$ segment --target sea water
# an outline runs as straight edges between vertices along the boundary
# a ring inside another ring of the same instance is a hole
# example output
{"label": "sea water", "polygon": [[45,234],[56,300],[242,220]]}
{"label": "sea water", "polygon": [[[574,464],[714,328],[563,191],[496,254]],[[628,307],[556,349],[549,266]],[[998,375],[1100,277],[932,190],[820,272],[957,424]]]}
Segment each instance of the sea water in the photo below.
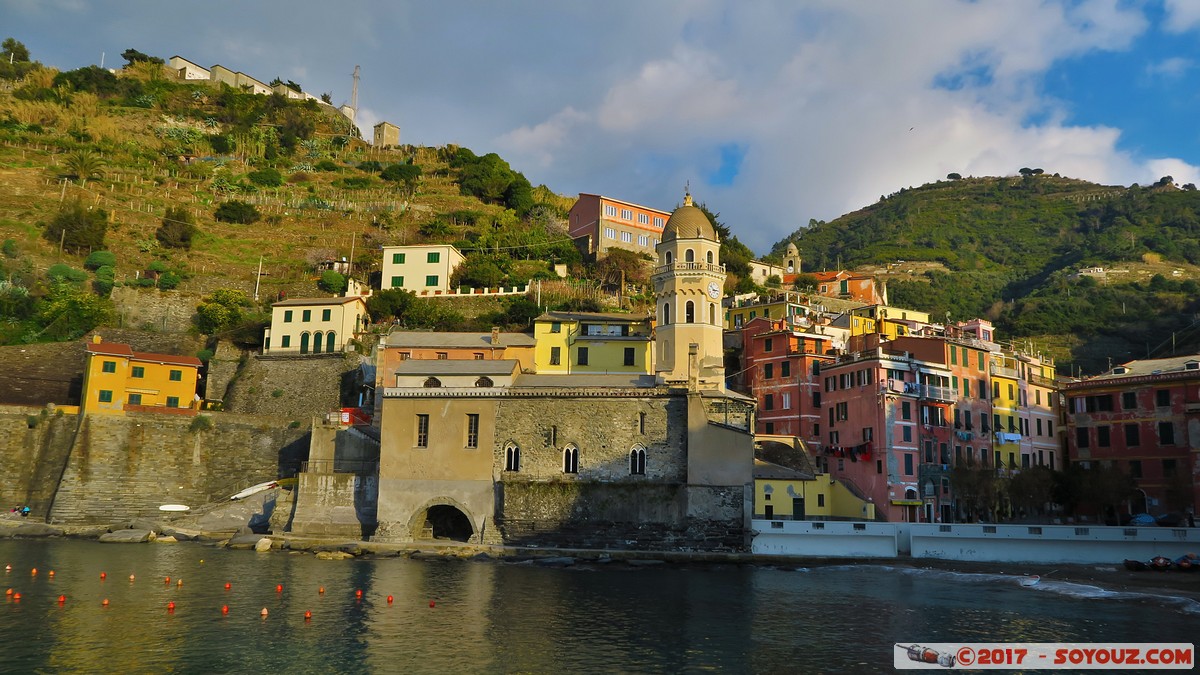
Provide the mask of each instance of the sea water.
{"label": "sea water", "polygon": [[226,550],[197,544],[104,544],[80,541],[17,540],[0,542],[0,587],[22,594],[19,602],[6,595],[0,606],[0,673],[167,673],[286,672],[292,673],[629,672],[890,673],[894,642],[1195,642],[1200,633],[1200,602],[1175,596],[1107,591],[1103,588],[1048,579],[1026,588],[1015,575],[969,574],[878,565],[841,565],[787,569],[758,566],[583,564],[559,568],[524,562],[382,558],[324,561],[309,555]]}

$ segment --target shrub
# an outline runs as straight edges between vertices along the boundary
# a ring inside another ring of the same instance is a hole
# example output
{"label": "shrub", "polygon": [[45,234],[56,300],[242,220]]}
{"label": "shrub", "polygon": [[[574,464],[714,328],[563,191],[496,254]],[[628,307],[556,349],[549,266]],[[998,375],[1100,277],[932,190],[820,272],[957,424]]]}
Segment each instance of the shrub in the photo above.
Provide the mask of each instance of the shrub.
{"label": "shrub", "polygon": [[279,398],[283,396],[284,394],[284,390],[282,389],[274,389],[271,394],[273,398]]}
{"label": "shrub", "polygon": [[214,427],[210,416],[206,415],[199,415],[194,418],[189,426],[189,432],[195,433],[209,431]]}
{"label": "shrub", "polygon": [[321,171],[330,172],[338,171],[340,168],[338,164],[330,160],[326,159],[318,162],[315,166],[316,169]]}
{"label": "shrub", "polygon": [[359,163],[358,169],[365,172],[374,173],[378,173],[382,171],[383,167],[379,161],[369,160]]}
{"label": "shrub", "polygon": [[162,273],[167,271],[167,266],[165,262],[160,260],[154,260],[148,265],[147,269],[154,272]]}
{"label": "shrub", "polygon": [[95,271],[103,267],[112,268],[116,263],[116,256],[112,252],[105,250],[92,252],[87,258],[84,263],[84,268]]}
{"label": "shrub", "polygon": [[57,282],[61,281],[80,282],[87,280],[87,274],[81,270],[76,269],[62,263],[57,263],[49,267],[47,274],[51,281]]}
{"label": "shrub", "polygon": [[364,189],[372,186],[375,182],[370,176],[347,176],[336,183],[344,189]]}
{"label": "shrub", "polygon": [[115,271],[113,267],[105,265],[97,269],[95,275],[93,282],[93,289],[100,296],[105,297],[110,294],[115,282]]}
{"label": "shrub", "polygon": [[269,187],[277,187],[283,184],[283,178],[279,171],[273,168],[268,167],[249,172],[247,176],[250,182],[260,186]]}
{"label": "shrub", "polygon": [[335,294],[341,294],[346,290],[347,284],[345,276],[338,272],[333,270],[325,270],[318,283],[318,287],[327,292]]}
{"label": "shrub", "polygon": [[56,245],[61,243],[65,251],[76,252],[103,248],[107,227],[107,213],[99,209],[90,209],[77,200],[71,203],[63,205],[59,212],[43,231],[44,238]]}
{"label": "shrub", "polygon": [[16,242],[12,239],[5,239],[1,250],[6,257],[13,258],[17,257],[19,251]]}
{"label": "shrub", "polygon": [[178,286],[181,281],[181,277],[177,274],[170,271],[160,274],[157,284],[158,288],[162,290],[172,290],[178,287]]}
{"label": "shrub", "polygon": [[215,217],[218,221],[234,223],[247,224],[255,222],[261,218],[259,211],[251,204],[237,200],[230,200],[220,204],[216,210]]}
{"label": "shrub", "polygon": [[196,352],[196,357],[202,362],[206,364],[210,361],[214,354],[214,351],[210,349],[204,349]]}
{"label": "shrub", "polygon": [[167,209],[161,224],[155,234],[157,241],[169,248],[190,249],[194,237],[198,232],[191,213],[183,207],[172,207]]}

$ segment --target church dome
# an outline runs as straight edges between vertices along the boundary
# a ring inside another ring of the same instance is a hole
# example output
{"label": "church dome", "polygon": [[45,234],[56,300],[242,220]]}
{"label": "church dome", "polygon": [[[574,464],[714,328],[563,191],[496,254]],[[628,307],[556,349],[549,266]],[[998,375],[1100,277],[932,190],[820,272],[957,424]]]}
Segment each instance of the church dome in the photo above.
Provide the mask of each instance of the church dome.
{"label": "church dome", "polygon": [[685,194],[684,204],[674,211],[667,222],[662,235],[662,241],[670,241],[676,239],[685,239],[700,238],[718,241],[717,235],[710,221],[701,209],[693,205],[691,194]]}

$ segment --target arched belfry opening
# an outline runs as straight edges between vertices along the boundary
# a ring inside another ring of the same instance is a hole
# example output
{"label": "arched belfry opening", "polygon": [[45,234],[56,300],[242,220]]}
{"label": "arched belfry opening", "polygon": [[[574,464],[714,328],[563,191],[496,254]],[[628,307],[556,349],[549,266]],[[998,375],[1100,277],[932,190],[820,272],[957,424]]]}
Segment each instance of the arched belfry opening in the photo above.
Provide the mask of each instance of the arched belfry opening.
{"label": "arched belfry opening", "polygon": [[467,515],[457,507],[447,504],[435,504],[426,509],[422,517],[418,517],[416,526],[413,533],[413,538],[419,540],[447,540],[467,543],[474,534],[474,529]]}

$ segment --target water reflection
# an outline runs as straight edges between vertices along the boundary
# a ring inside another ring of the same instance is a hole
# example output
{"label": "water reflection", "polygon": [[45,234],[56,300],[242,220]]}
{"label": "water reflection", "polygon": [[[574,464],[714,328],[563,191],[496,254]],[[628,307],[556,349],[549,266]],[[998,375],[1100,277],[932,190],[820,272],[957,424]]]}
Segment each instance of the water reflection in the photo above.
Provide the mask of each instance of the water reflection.
{"label": "water reflection", "polygon": [[691,671],[766,672],[779,670],[877,672],[890,669],[893,642],[1192,641],[1200,629],[1200,617],[1192,605],[1147,596],[1082,598],[1021,588],[1008,577],[923,572],[875,566],[815,568],[806,572],[731,566],[704,567],[585,565],[561,569],[525,564],[447,560],[426,561],[395,559],[320,561],[309,555],[231,551],[193,545],[108,545],[68,541],[0,542],[0,563],[15,567],[0,583],[25,597],[0,605],[0,634],[5,640],[3,672],[239,672],[286,669],[290,672],[434,672]]}

